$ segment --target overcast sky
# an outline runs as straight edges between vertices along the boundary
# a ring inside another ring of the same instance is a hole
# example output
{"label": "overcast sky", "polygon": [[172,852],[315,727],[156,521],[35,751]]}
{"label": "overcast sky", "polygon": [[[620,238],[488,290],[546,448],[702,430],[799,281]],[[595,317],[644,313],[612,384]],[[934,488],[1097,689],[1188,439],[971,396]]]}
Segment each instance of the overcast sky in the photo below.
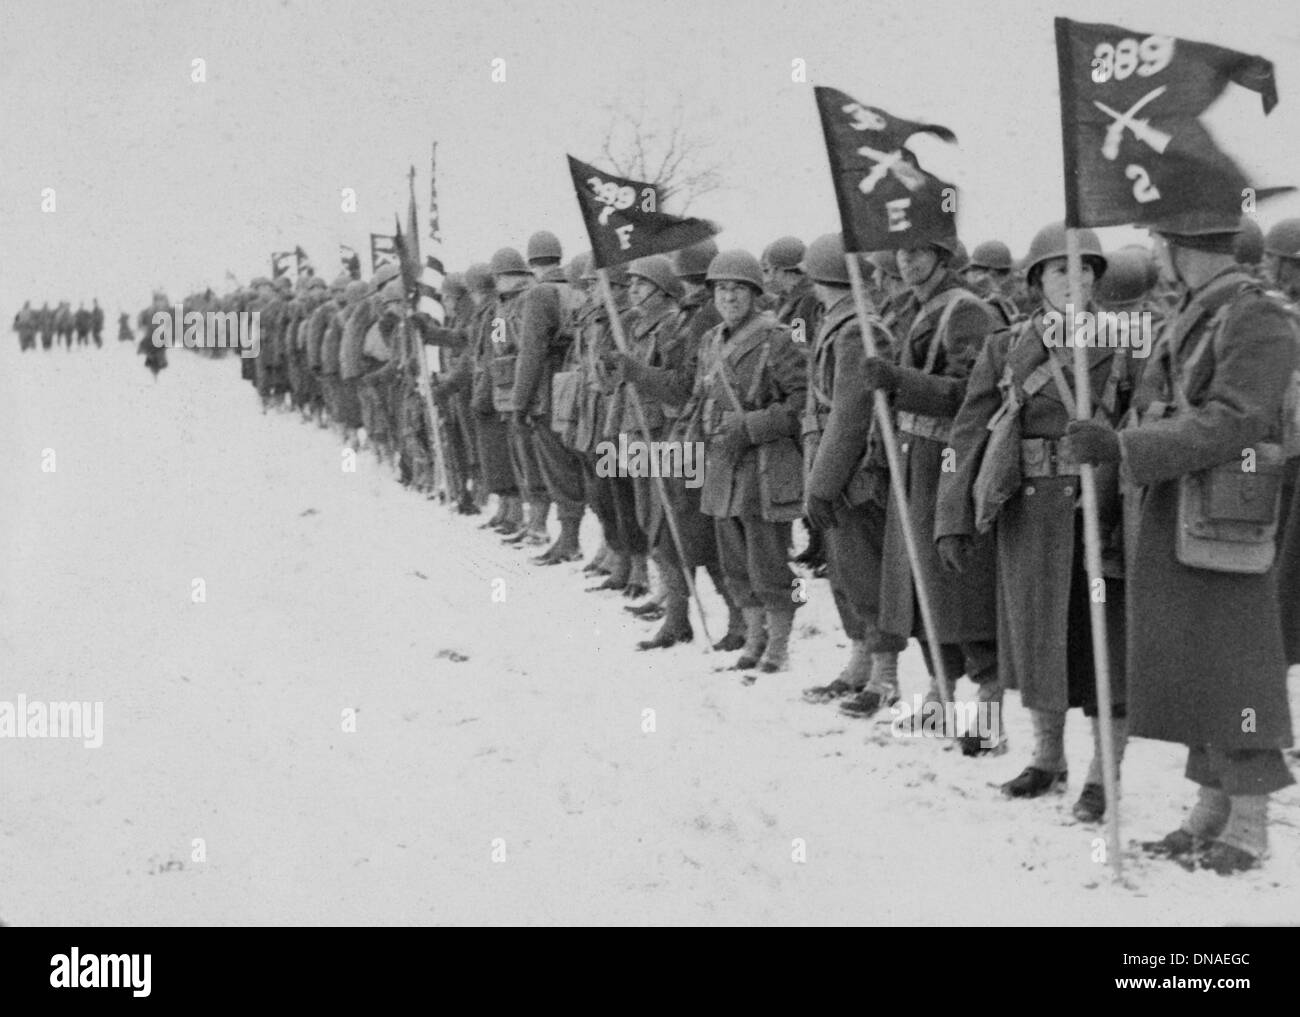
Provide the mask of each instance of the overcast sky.
{"label": "overcast sky", "polygon": [[[1232,87],[1214,111],[1214,131],[1261,184],[1300,183],[1300,20],[1294,0],[1231,4],[1183,0],[1083,3],[766,0],[751,2],[454,3],[158,2],[6,0],[0,62],[0,299],[11,315],[21,302],[98,297],[110,315],[142,307],[155,285],[178,297],[188,290],[267,273],[270,251],[303,246],[327,278],[337,272],[340,241],[368,254],[368,232],[390,232],[394,211],[405,215],[408,165],[415,164],[422,217],[426,211],[430,141],[439,141],[439,189],[445,260],[454,269],[545,227],[559,234],[569,255],[585,245],[563,155],[597,162],[609,104],[645,107],[652,119],[664,119],[680,96],[688,131],[711,145],[703,158],[720,164],[725,187],[690,208],[724,226],[721,244],[757,250],[780,234],[815,235],[839,228],[811,85],[828,84],[898,115],[945,124],[959,135],[952,151],[917,145],[927,168],[963,186],[960,227],[968,246],[996,236],[1021,255],[1038,226],[1064,215],[1053,15],[1209,41],[1263,55],[1275,62],[1281,104],[1266,119],[1255,95]],[[1300,200],[1288,198],[1261,209],[1262,225],[1300,212]],[[356,213],[341,212],[341,190],[350,186],[359,196]],[[41,191],[55,188],[57,211],[41,212]],[[807,83],[790,80],[794,59],[806,61]],[[206,83],[191,81],[194,59],[206,61]],[[505,82],[492,81],[493,60],[504,60]]]}

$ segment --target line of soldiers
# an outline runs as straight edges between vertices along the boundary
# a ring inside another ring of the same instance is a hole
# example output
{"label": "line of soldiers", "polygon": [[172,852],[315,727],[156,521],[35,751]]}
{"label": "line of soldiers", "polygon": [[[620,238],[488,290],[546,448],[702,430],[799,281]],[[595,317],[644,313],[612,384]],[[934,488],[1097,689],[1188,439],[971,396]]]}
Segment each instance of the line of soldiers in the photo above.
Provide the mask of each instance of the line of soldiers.
{"label": "line of soldiers", "polygon": [[[1035,798],[1066,786],[1066,712],[1080,706],[1093,723],[1094,751],[1073,814],[1090,823],[1105,816],[1090,604],[1105,604],[1117,754],[1130,734],[1186,743],[1199,798],[1181,827],[1148,850],[1225,874],[1256,866],[1265,853],[1267,795],[1293,782],[1281,750],[1292,745],[1285,672],[1300,656],[1300,448],[1295,430],[1300,359],[1300,219],[1278,224],[1265,238],[1251,221],[1204,212],[1155,225],[1155,246],[1104,252],[1092,231],[1080,231],[1083,310],[1149,312],[1159,340],[1087,348],[1092,420],[1075,421],[1073,350],[1052,339],[1052,320],[1069,302],[1065,227],[1044,226],[1017,267],[1004,244],[981,244],[969,258],[956,238],[860,258],[871,310],[866,344],[840,236],[777,239],[759,257],[707,243],[607,270],[617,320],[612,322],[589,254],[563,262],[560,242],[545,230],[446,281],[444,325],[410,309],[397,269],[381,269],[371,282],[258,280],[231,305],[263,311],[262,356],[240,363],[268,408],[290,405],[395,465],[402,481],[476,513],[496,494],[496,512],[482,524],[547,566],[580,560],[579,523],[589,507],[600,522],[603,544],[581,571],[604,578],[589,589],[645,599],[628,610],[662,624],[639,648],[650,651],[693,640],[688,593],[701,567],[728,606],[728,628],[714,649],[739,652],[734,667],[773,673],[789,669],[791,631],[807,580],[791,568],[794,520],[803,518],[820,553],[851,652],[840,675],[804,695],[867,719],[898,701],[898,653],[917,638],[932,679],[928,703],[954,694],[941,675],[971,680],[978,703],[999,711],[1005,690],[1018,689],[1034,733],[1030,763],[1001,789],[1010,798]],[[703,446],[703,485],[608,469],[608,450],[623,438]],[[1080,467],[1095,467],[1105,591],[1093,590],[1086,573]],[[932,610],[940,662],[927,641],[895,487],[901,488]],[[885,392],[899,441],[896,473],[871,405]],[[1006,739],[963,734],[965,755],[1006,752]],[[431,377],[425,359],[437,350],[443,367]]]}
{"label": "line of soldiers", "polygon": [[47,301],[40,309],[33,309],[30,301],[26,301],[15,316],[12,327],[19,337],[20,351],[35,350],[39,339],[41,349],[48,350],[60,343],[70,351],[74,342],[79,346],[86,346],[93,342],[96,347],[102,347],[103,339],[104,314],[96,298],[91,309],[87,309],[82,301],[75,313],[67,301],[60,302],[52,309]]}

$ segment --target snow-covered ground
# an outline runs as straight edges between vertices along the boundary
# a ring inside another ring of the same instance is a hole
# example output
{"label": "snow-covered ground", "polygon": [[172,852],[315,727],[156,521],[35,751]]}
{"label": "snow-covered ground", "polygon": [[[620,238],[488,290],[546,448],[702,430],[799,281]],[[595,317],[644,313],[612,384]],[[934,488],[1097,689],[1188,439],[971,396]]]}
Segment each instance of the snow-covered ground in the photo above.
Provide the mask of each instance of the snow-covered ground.
{"label": "snow-covered ground", "polygon": [[[1300,921],[1300,793],[1293,787],[1273,799],[1272,857],[1264,870],[1229,880],[1128,853],[1125,888],[1095,859],[1098,831],[1069,816],[1092,750],[1084,717],[1072,712],[1067,735],[1072,781],[1067,795],[1009,803],[995,789],[1028,762],[1028,719],[1012,697],[1009,755],[970,761],[940,741],[893,739],[887,721],[866,724],[800,701],[803,687],[833,678],[846,652],[827,584],[815,580],[797,621],[793,672],[747,685],[697,644],[643,655],[631,648],[651,627],[629,618],[618,595],[586,593],[578,564],[540,569],[466,519],[403,489],[366,453],[345,473],[337,438],[288,414],[262,415],[234,360],[210,362],[178,350],[156,385],[128,345],[19,355],[14,341],[0,356],[0,700],[103,702],[103,747],[64,739],[0,739],[0,919],[15,925],[569,923],[1217,924]],[[1124,837],[1130,844],[1172,830],[1192,796],[1180,747],[1144,741],[1132,744],[1125,764]],[[905,695],[924,689],[923,667],[914,646],[904,658]],[[726,617],[711,588],[705,594],[716,639]],[[582,533],[587,552],[598,542],[590,515]]]}

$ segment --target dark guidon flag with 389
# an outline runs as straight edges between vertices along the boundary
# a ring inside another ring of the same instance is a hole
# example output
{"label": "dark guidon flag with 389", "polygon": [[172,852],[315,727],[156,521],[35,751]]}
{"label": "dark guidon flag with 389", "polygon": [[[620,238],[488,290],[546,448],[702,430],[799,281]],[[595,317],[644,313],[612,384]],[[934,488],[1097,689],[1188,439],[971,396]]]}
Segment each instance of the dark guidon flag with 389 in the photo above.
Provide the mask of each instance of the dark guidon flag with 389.
{"label": "dark guidon flag with 389", "polygon": [[818,85],[814,90],[832,173],[846,249],[852,251],[895,250],[956,237],[956,188],[925,171],[905,144],[913,135],[924,132],[951,143],[957,137],[946,127],[901,119],[873,106],[868,106],[835,89]]}
{"label": "dark guidon flag with 389", "polygon": [[568,163],[593,252],[593,261],[596,268],[606,268],[655,254],[665,254],[697,243],[717,233],[719,228],[708,220],[680,217],[659,211],[660,198],[659,189],[653,184],[612,175],[569,156]]}
{"label": "dark guidon flag with 389", "polygon": [[[1084,24],[1057,17],[1055,24],[1060,87],[1066,190],[1066,222],[1069,227],[1092,227],[1151,222],[1197,208],[1240,213],[1249,183],[1243,171],[1218,146],[1200,118],[1231,82],[1260,94],[1265,115],[1278,103],[1272,62],[1218,46],[1104,24]],[[1263,198],[1293,187],[1255,188],[1255,198]]]}

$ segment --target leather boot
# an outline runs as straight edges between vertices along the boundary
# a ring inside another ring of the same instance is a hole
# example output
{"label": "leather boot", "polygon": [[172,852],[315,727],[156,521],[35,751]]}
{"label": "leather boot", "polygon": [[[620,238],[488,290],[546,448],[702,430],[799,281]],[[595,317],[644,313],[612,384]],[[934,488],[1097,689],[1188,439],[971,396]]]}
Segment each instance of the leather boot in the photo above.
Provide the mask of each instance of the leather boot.
{"label": "leather boot", "polygon": [[580,560],[581,552],[578,540],[579,519],[561,518],[561,535],[553,545],[544,554],[532,560],[537,564],[551,565]]}
{"label": "leather boot", "polygon": [[1226,825],[1219,837],[1211,844],[1200,862],[1202,868],[1211,869],[1224,876],[1258,867],[1267,852],[1267,795],[1234,795],[1229,798],[1230,808]]}
{"label": "leather boot", "polygon": [[543,499],[531,502],[529,523],[523,543],[529,546],[545,546],[549,539],[547,523],[550,507],[550,501]]}
{"label": "leather boot", "polygon": [[649,591],[649,579],[647,559],[647,555],[633,553],[631,557],[630,571],[626,582],[623,588],[623,596],[634,599],[638,599],[647,595]]}
{"label": "leather boot", "polygon": [[1030,709],[1030,715],[1034,730],[1035,742],[1033,761],[1020,775],[1004,784],[1001,789],[1005,796],[1015,798],[1032,798],[1063,788],[1068,778],[1063,743],[1065,712]]}
{"label": "leather boot", "polygon": [[994,673],[978,686],[977,701],[976,729],[962,734],[958,740],[963,756],[973,757],[983,755],[1001,755],[1007,751],[1007,741],[1003,721],[1003,687]]}
{"label": "leather boot", "polygon": [[603,543],[591,560],[584,565],[582,572],[587,575],[604,574],[608,574],[608,569],[605,564],[610,554],[610,550],[606,544]]}
{"label": "leather boot", "polygon": [[897,668],[898,652],[877,652],[872,654],[871,676],[865,688],[856,696],[840,704],[840,711],[849,716],[867,718],[873,716],[883,707],[891,706],[899,697]]}
{"label": "leather boot", "polygon": [[766,614],[768,633],[768,642],[762,658],[759,663],[759,670],[766,673],[774,673],[786,671],[789,665],[789,643],[795,612],[795,608],[783,608],[777,609],[767,609]]}
{"label": "leather boot", "polygon": [[[1100,821],[1105,816],[1106,804],[1101,746],[1100,719],[1094,716],[1091,720],[1094,746],[1094,753],[1081,793],[1072,810],[1075,818],[1081,822],[1092,823]],[[1117,777],[1127,740],[1127,718],[1112,718],[1112,732],[1116,755]]]}
{"label": "leather boot", "polygon": [[715,561],[707,564],[705,568],[715,589],[727,605],[729,618],[727,632],[713,647],[714,651],[733,652],[744,647],[746,628],[744,616],[728,590],[719,564]]}
{"label": "leather boot", "polygon": [[626,586],[630,568],[630,562],[628,557],[620,553],[611,551],[609,562],[609,574],[603,582],[595,586],[587,588],[587,592],[592,592],[604,590],[621,590]]}
{"label": "leather boot", "polygon": [[747,607],[742,609],[746,635],[740,656],[732,666],[733,670],[746,670],[756,667],[767,647],[766,612],[762,607]]}
{"label": "leather boot", "polygon": [[662,625],[652,638],[638,643],[638,650],[646,650],[670,647],[680,642],[690,642],[693,638],[693,631],[689,621],[689,603],[687,597],[670,591],[667,598],[665,618]]}
{"label": "leather boot", "polygon": [[850,643],[850,652],[849,661],[834,680],[826,686],[817,686],[804,690],[803,697],[806,701],[817,703],[825,702],[862,691],[870,680],[872,672],[872,659],[864,639],[852,639]]}
{"label": "leather boot", "polygon": [[478,529],[495,529],[503,522],[505,513],[506,497],[499,497],[496,512],[487,520],[479,525]]}

